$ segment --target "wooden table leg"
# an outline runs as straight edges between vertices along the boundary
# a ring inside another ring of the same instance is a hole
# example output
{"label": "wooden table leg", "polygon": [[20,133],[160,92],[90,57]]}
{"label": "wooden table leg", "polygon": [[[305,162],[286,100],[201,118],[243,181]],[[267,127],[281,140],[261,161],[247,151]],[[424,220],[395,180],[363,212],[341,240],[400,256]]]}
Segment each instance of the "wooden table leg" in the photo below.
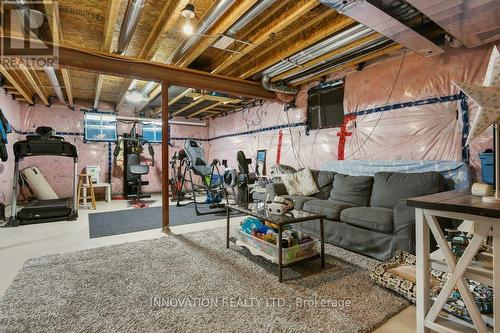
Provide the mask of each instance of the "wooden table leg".
{"label": "wooden table leg", "polygon": [[416,280],[417,292],[416,315],[417,333],[430,333],[429,329],[425,327],[425,319],[430,307],[430,265],[429,260],[430,244],[429,246],[430,236],[429,227],[423,213],[423,209],[417,208],[415,209],[416,215]]}
{"label": "wooden table leg", "polygon": [[322,219],[320,219],[320,234],[321,250],[321,254],[320,252],[321,258],[321,264],[322,268],[325,268],[325,264],[324,239],[324,220]]}
{"label": "wooden table leg", "polygon": [[229,248],[229,243],[230,225],[230,208],[228,207],[226,207],[226,217],[227,221],[226,232],[226,248]]}
{"label": "wooden table leg", "polygon": [[279,281],[280,283],[283,281],[282,272],[283,268],[282,263],[282,226],[280,223],[278,230],[278,257]]}

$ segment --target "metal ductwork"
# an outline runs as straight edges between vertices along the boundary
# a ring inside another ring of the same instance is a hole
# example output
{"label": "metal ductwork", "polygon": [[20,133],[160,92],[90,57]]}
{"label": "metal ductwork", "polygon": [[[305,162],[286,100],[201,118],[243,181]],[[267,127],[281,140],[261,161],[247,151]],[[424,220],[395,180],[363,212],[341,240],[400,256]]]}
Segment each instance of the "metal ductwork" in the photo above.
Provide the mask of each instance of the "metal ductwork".
{"label": "metal ductwork", "polygon": [[53,89],[59,101],[64,104],[65,102],[64,96],[61,89],[59,82],[54,69],[53,67],[44,67],[45,74],[46,74]]}
{"label": "metal ductwork", "polygon": [[267,74],[262,77],[261,83],[264,89],[275,92],[293,95],[296,95],[298,92],[298,88],[294,88],[290,87],[280,84],[273,84],[270,82],[270,78]]}
{"label": "metal ductwork", "polygon": [[346,45],[356,40],[364,37],[374,32],[360,23],[332,36],[301,51],[265,70],[262,74],[273,77],[296,67],[299,67],[308,61],[323,55],[333,50]]}
{"label": "metal ductwork", "polygon": [[226,34],[231,36],[235,34],[242,28],[274,3],[277,1],[275,0],[261,0],[233,24],[228,30]]}
{"label": "metal ductwork", "polygon": [[[320,2],[336,10],[340,13],[351,18],[380,33],[392,40],[425,57],[436,55],[444,52],[441,48],[429,40],[373,4],[366,0],[320,0]],[[436,2],[430,0],[426,2]]]}
{"label": "metal ductwork", "polygon": [[321,74],[326,73],[336,68],[341,69],[344,65],[353,60],[369,54],[378,50],[394,45],[393,41],[387,39],[381,41],[372,43],[371,45],[358,48],[350,50],[338,55],[333,58],[326,61],[314,67],[305,69],[302,71],[285,80],[286,84],[296,84],[304,80]]}
{"label": "metal ductwork", "polygon": [[428,17],[454,37],[470,48],[487,43],[495,41],[500,39],[500,2],[497,0],[483,0],[479,1],[461,0],[443,0],[439,1],[431,0],[406,0],[412,5]]}
{"label": "metal ductwork", "polygon": [[[197,41],[201,38],[220,17],[234,4],[235,0],[220,0],[216,6],[205,19],[201,24],[198,29],[195,33],[185,44],[180,51],[180,55],[185,54],[189,49],[195,45]],[[170,59],[175,59],[175,54],[172,58]]]}
{"label": "metal ductwork", "polygon": [[144,8],[146,0],[129,0],[127,6],[125,13],[124,18],[121,25],[120,34],[118,40],[118,48],[115,52],[119,54],[123,54],[127,48],[133,36],[135,30],[138,24],[139,20]]}

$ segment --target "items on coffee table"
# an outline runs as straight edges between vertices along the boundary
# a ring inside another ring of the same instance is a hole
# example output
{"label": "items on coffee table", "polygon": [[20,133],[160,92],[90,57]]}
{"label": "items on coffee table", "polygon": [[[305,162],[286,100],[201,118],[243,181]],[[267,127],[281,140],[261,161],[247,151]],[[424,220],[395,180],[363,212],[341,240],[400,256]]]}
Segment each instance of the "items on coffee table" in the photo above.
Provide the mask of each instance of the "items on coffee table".
{"label": "items on coffee table", "polygon": [[[241,231],[252,236],[272,244],[277,245],[278,231],[279,226],[268,221],[263,221],[253,217],[246,217],[241,224]],[[288,248],[313,241],[312,237],[308,234],[295,230],[287,224],[286,229],[283,233],[282,246],[284,248]]]}
{"label": "items on coffee table", "polygon": [[294,203],[292,200],[279,196],[275,196],[272,202],[268,202],[267,205],[267,209],[270,214],[277,215],[283,215],[290,211],[294,209]]}

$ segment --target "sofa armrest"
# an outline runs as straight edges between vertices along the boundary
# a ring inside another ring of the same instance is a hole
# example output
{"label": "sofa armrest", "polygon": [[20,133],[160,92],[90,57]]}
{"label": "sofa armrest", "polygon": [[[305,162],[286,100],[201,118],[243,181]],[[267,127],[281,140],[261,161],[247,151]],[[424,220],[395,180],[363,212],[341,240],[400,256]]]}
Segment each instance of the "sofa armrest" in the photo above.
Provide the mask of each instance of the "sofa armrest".
{"label": "sofa armrest", "polygon": [[407,205],[406,200],[400,200],[394,208],[394,233],[393,252],[399,250],[403,250],[415,254],[415,208],[411,207]]}
{"label": "sofa armrest", "polygon": [[267,193],[271,195],[271,197],[277,196],[286,195],[288,194],[285,185],[282,183],[272,183],[266,185],[266,189]]}

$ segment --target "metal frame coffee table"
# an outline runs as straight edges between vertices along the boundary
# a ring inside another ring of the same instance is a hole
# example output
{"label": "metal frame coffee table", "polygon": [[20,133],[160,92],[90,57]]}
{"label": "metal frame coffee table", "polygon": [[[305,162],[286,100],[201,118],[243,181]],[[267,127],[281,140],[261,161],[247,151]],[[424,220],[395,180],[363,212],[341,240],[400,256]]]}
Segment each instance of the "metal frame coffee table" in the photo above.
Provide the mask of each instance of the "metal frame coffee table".
{"label": "metal frame coffee table", "polygon": [[[282,250],[282,236],[284,225],[319,220],[320,224],[320,235],[321,251],[320,249],[321,267],[325,268],[324,241],[324,215],[310,213],[298,210],[294,210],[284,215],[272,215],[267,212],[265,203],[250,203],[241,205],[234,204],[226,205],[227,226],[226,235],[226,248],[229,248],[230,236],[230,223],[231,211],[235,211],[274,223],[279,226],[278,231],[278,238],[277,242],[278,248],[278,258],[279,282],[283,282],[282,272],[284,267],[289,265],[283,265]],[[317,256],[305,258],[299,261],[308,260],[313,258],[317,258]],[[290,264],[290,265],[299,262],[298,261]]]}

